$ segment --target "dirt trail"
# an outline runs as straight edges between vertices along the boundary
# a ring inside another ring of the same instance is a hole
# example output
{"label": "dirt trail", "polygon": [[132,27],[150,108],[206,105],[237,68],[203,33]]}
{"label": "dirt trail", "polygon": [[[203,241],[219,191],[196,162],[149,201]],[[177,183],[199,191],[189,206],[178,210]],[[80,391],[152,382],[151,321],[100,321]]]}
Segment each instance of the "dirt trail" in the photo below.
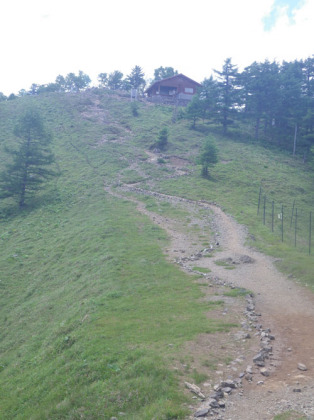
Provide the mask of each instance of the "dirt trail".
{"label": "dirt trail", "polygon": [[[271,367],[271,375],[265,378],[255,374],[251,383],[243,379],[243,392],[233,392],[226,402],[226,408],[208,418],[238,420],[271,420],[275,414],[293,410],[303,413],[307,419],[314,419],[314,294],[286,278],[276,269],[273,259],[245,246],[246,231],[218,207],[207,203],[191,201],[156,193],[154,197],[158,200],[167,200],[175,206],[182,206],[190,213],[194,223],[198,223],[201,229],[209,226],[216,232],[220,245],[220,252],[216,252],[214,258],[201,258],[196,265],[211,269],[211,275],[229,283],[251,290],[255,296],[256,311],[261,313],[260,321],[265,327],[270,328],[275,337]],[[153,222],[166,230],[171,240],[171,245],[166,252],[171,261],[178,260],[178,254],[188,256],[200,251],[201,241],[186,230],[176,221],[147,210],[144,203],[134,197],[126,197],[125,193],[131,190],[137,194],[139,189],[132,187],[121,187],[118,193],[109,186],[105,189],[111,194],[123,199],[127,198],[135,202],[139,211],[151,218]],[[236,262],[243,254],[255,259],[253,264],[237,264],[235,270],[228,270],[214,263],[219,259],[230,258]],[[182,159],[174,158],[166,165],[173,173],[172,177],[187,175],[186,163]],[[91,111],[101,122],[107,117],[97,107],[97,101]],[[211,212],[211,218],[204,220],[200,215],[199,209],[206,209]],[[148,152],[149,162],[156,165],[156,155]],[[307,365],[307,370],[303,372],[297,369],[298,362]],[[252,337],[251,358],[254,354],[256,341]],[[235,315],[238,320],[244,314],[242,308]],[[191,271],[192,263],[181,267]],[[204,346],[201,351],[208,351],[208,347]],[[258,385],[259,379],[263,379],[263,384]],[[154,183],[147,182],[152,188]],[[252,364],[252,360],[248,360],[247,364]],[[230,335],[230,342],[234,341]],[[251,352],[248,346],[247,353]]]}
{"label": "dirt trail", "polygon": [[[210,418],[240,420],[252,419],[257,420],[272,419],[275,414],[286,411],[295,410],[305,415],[309,419],[314,419],[314,337],[312,333],[314,324],[314,295],[284,276],[275,268],[273,259],[245,245],[246,230],[227,215],[218,206],[202,202],[195,202],[177,197],[141,190],[137,188],[124,186],[119,192],[107,191],[121,198],[126,198],[125,192],[129,192],[153,195],[156,200],[165,200],[182,207],[189,211],[193,218],[193,223],[198,222],[201,227],[205,222],[213,227],[220,245],[220,252],[215,253],[215,258],[203,258],[197,261],[197,266],[211,269],[211,274],[227,282],[252,291],[255,295],[256,311],[262,314],[260,319],[263,326],[270,328],[275,337],[271,367],[269,367],[271,375],[267,378],[261,377],[250,382],[243,379],[243,393],[234,393],[228,398],[225,411],[220,410],[215,416]],[[167,232],[171,240],[171,245],[167,251],[171,262],[178,257],[178,251],[186,257],[200,250],[200,244],[196,244],[192,234],[183,230],[176,221],[147,210],[143,202],[130,195],[128,199],[136,203],[139,211],[147,216]],[[234,270],[227,269],[214,263],[218,260],[228,259],[236,263],[243,254],[255,260],[250,264],[236,264]],[[211,211],[211,220],[201,220],[198,212],[201,208]],[[298,368],[298,363],[306,364],[308,370],[302,373]],[[252,348],[251,357],[255,356]],[[252,360],[246,363],[253,365]],[[263,384],[258,383],[262,378]]]}

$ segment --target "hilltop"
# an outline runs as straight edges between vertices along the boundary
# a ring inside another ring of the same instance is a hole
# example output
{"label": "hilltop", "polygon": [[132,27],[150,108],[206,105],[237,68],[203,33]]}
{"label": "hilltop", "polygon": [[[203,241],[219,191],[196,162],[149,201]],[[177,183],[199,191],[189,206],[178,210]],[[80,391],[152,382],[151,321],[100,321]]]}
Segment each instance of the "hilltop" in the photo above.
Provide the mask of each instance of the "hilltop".
{"label": "hilltop", "polygon": [[[280,362],[270,367],[270,378],[265,380],[264,396],[271,388],[273,407],[266,407],[260,418],[295,409],[304,415],[313,411],[308,398],[313,382],[312,374],[313,362],[308,353],[300,351],[308,329],[292,344],[301,343],[289,359],[285,318],[272,316],[276,301],[269,301],[269,296],[283,295],[277,312],[286,307],[300,308],[298,299],[308,299],[308,326],[311,321],[313,256],[308,255],[308,233],[304,221],[313,207],[313,173],[311,167],[300,159],[256,141],[239,125],[230,130],[230,137],[222,137],[218,126],[198,123],[195,129],[172,107],[157,106],[144,102],[131,103],[128,96],[99,89],[77,93],[53,93],[20,98],[0,104],[1,148],[16,141],[12,133],[17,116],[29,103],[39,108],[54,138],[52,145],[58,174],[26,208],[20,211],[9,200],[1,203],[1,371],[2,392],[0,417],[23,419],[64,418],[109,419],[113,417],[133,419],[189,418],[201,405],[184,386],[185,382],[198,384],[208,397],[219,379],[235,378],[248,365],[259,347],[260,335],[270,326],[275,337],[274,356]],[[256,215],[261,188],[267,197],[279,205],[299,207],[299,226],[292,224],[281,242],[280,219],[276,218],[274,234],[269,227],[269,212],[264,226],[262,214]],[[215,137],[219,152],[219,161],[208,178],[202,178],[195,160],[207,135]],[[237,399],[247,397],[245,413],[260,409],[253,394],[259,391],[255,374],[252,387],[244,381],[244,396],[232,395],[226,404],[226,417],[240,406]],[[255,312],[261,311],[263,329],[243,319],[248,294],[253,299]],[[152,148],[162,128],[169,132],[167,148],[162,152]],[[302,378],[294,379],[297,362],[305,363],[309,369]],[[290,337],[297,337],[298,324],[292,313],[288,325]],[[251,340],[243,337],[243,321],[250,329]],[[302,398],[298,404],[293,390],[296,386],[301,389]],[[238,258],[250,255],[255,262],[248,265]],[[291,405],[280,402],[288,388]],[[259,269],[264,264],[273,267],[264,272],[265,284]],[[294,225],[299,234],[294,248]],[[233,218],[225,215],[230,214],[249,231],[239,227]],[[277,283],[273,291],[270,287],[270,278]],[[265,252],[274,258],[262,256],[257,250]],[[297,282],[308,285],[307,293]],[[2,153],[1,168],[5,163],[6,155]],[[296,360],[304,354],[309,360]],[[224,415],[220,408],[216,418]]]}

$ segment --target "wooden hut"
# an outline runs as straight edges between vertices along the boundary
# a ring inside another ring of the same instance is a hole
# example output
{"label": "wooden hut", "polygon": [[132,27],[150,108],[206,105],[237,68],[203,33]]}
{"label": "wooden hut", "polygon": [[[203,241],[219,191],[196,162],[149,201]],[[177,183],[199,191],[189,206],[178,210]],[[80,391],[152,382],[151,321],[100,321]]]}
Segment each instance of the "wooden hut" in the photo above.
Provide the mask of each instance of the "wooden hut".
{"label": "wooden hut", "polygon": [[197,92],[197,90],[201,85],[193,80],[182,74],[179,74],[174,76],[154,82],[149,88],[145,90],[149,100],[154,102],[169,103],[178,103],[184,105],[188,103]]}

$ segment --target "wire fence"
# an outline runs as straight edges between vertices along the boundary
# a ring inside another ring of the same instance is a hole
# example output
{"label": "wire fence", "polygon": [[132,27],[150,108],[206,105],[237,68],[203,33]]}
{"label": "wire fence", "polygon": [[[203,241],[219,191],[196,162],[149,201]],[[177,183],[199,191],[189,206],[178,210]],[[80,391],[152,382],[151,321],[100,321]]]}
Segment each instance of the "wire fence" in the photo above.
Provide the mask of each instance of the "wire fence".
{"label": "wire fence", "polygon": [[292,199],[292,201],[290,205],[279,203],[267,197],[261,186],[259,193],[257,213],[258,216],[262,221],[264,225],[269,227],[274,234],[280,237],[281,241],[297,248],[311,255],[312,241],[313,234],[312,230],[314,221],[312,216],[312,212],[298,207],[296,201]]}

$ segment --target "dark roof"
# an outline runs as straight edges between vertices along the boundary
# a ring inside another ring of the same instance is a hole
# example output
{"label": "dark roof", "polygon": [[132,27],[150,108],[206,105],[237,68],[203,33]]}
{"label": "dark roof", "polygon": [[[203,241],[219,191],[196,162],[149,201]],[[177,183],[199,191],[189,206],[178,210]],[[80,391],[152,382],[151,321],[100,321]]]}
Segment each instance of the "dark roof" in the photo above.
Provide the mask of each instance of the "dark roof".
{"label": "dark roof", "polygon": [[175,75],[168,78],[162,79],[155,82],[146,89],[145,92],[146,93],[156,85],[157,85],[162,82],[172,80],[170,79],[175,79],[179,77],[182,77],[186,79],[200,87],[202,85],[197,82],[181,73],[176,75]]}

